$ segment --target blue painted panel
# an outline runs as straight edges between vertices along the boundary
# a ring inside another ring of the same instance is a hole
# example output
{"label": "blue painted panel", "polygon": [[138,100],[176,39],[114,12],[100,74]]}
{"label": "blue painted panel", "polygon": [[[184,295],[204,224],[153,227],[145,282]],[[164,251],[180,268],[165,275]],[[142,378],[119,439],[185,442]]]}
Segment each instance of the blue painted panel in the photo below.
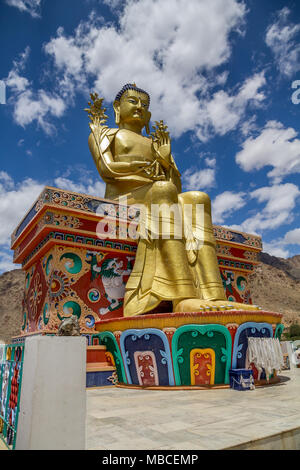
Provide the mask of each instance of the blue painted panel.
{"label": "blue painted panel", "polygon": [[25,217],[20,224],[17,229],[15,233],[15,236],[18,237],[24,229],[26,227],[36,214],[37,213],[36,208],[37,202],[34,206]]}
{"label": "blue painted panel", "polygon": [[113,372],[114,371],[95,371],[93,372],[87,372],[86,375],[86,387],[92,387],[113,385],[113,383],[107,379],[112,376]]}
{"label": "blue painted panel", "polygon": [[248,337],[265,337],[269,338],[273,337],[273,330],[271,325],[267,323],[246,322],[239,326],[239,328],[237,329],[234,341],[232,364],[232,369],[241,369],[245,367],[246,354],[248,346]]}
{"label": "blue painted panel", "polygon": [[159,380],[159,385],[164,386],[174,385],[174,380],[171,356],[169,345],[166,335],[161,330],[153,328],[149,328],[147,329],[133,329],[124,331],[121,336],[120,341],[121,349],[124,363],[129,384],[139,385],[138,377],[134,359],[134,353],[137,351],[152,351],[155,356]]}

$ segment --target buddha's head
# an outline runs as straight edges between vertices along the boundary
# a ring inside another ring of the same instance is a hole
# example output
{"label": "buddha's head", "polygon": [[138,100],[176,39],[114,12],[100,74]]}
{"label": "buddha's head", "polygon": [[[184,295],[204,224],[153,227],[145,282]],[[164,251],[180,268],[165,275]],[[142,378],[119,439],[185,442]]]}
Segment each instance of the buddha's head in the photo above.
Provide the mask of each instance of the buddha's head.
{"label": "buddha's head", "polygon": [[149,110],[150,98],[149,94],[145,91],[139,88],[134,84],[125,84],[116,96],[113,104],[115,115],[116,124],[120,127],[124,127],[124,125],[128,128],[132,127],[141,131],[145,126],[147,134],[149,131],[149,123],[151,116],[151,114]]}

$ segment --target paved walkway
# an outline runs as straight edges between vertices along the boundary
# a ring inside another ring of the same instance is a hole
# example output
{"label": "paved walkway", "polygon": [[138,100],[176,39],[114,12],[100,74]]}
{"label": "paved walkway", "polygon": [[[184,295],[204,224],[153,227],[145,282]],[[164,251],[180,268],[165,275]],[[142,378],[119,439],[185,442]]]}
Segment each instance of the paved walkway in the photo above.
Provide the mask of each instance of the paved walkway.
{"label": "paved walkway", "polygon": [[87,449],[108,450],[208,450],[223,449],[300,427],[300,369],[293,369],[289,371],[282,371],[280,375],[282,379],[281,383],[265,387],[258,387],[252,391],[237,391],[230,389],[175,391],[137,390],[114,387],[106,387],[87,390]]}
{"label": "paved walkway", "polygon": [[6,446],[2,440],[1,438],[0,441],[0,451],[4,450],[8,450]]}

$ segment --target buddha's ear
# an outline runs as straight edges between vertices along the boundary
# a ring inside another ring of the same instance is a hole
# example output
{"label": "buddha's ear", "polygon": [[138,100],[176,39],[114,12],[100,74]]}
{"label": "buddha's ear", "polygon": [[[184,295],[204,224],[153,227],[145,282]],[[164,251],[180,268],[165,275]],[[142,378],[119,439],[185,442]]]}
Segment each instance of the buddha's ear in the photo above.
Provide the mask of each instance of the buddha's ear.
{"label": "buddha's ear", "polygon": [[118,126],[120,122],[120,102],[118,101],[114,101],[113,106],[115,114],[115,121]]}
{"label": "buddha's ear", "polygon": [[149,124],[151,117],[151,112],[149,111],[147,111],[147,120],[145,126],[146,132],[149,136],[150,132]]}

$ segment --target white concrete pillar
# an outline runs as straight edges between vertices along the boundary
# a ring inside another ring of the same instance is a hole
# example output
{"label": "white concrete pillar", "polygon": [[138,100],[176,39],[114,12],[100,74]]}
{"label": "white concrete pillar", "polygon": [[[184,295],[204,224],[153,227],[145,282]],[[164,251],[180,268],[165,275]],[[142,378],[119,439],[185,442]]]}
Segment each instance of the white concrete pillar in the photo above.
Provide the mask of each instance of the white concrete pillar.
{"label": "white concrete pillar", "polygon": [[21,391],[20,409],[17,432],[16,449],[21,450],[68,450],[85,449],[86,419],[86,339],[82,337],[42,336],[26,338]]}

